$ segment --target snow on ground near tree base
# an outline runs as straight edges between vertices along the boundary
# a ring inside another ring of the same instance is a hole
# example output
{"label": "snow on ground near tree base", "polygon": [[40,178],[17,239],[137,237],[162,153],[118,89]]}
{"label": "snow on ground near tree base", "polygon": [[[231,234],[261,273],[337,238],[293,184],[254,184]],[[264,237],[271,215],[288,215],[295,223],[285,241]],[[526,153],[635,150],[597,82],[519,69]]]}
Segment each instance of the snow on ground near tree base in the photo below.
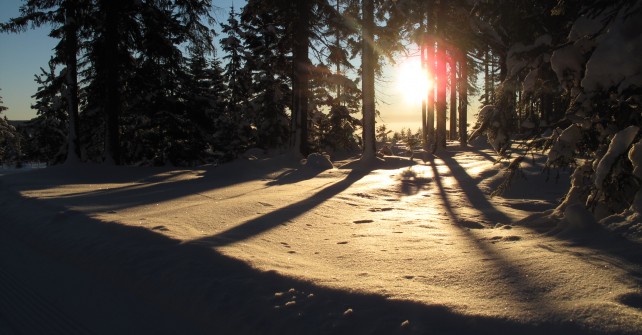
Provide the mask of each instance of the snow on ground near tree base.
{"label": "snow on ground near tree base", "polygon": [[58,255],[62,261],[102,275],[132,290],[158,308],[180,314],[188,323],[209,331],[216,328],[223,333],[543,333],[642,333],[642,247],[601,230],[572,237],[546,234],[555,224],[531,226],[511,224],[529,215],[554,208],[568,187],[568,172],[541,174],[541,166],[525,158],[520,174],[503,197],[487,196],[501,184],[503,174],[490,149],[473,147],[463,151],[451,146],[450,152],[410,162],[406,158],[390,157],[370,171],[356,162],[334,162],[343,168],[324,170],[304,166],[291,157],[236,161],[228,164],[190,169],[163,169],[93,166],[56,167],[2,177],[0,214],[3,218],[0,228]]}

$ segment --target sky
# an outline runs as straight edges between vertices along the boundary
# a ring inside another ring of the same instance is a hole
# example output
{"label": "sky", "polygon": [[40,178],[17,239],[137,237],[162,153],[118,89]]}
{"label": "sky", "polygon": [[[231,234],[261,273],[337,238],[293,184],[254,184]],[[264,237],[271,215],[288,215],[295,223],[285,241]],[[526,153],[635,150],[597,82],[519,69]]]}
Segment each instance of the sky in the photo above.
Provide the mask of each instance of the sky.
{"label": "sky", "polygon": [[[37,85],[34,80],[35,73],[39,75],[41,67],[46,67],[57,41],[47,36],[48,32],[47,26],[16,34],[0,34],[0,95],[3,99],[4,106],[9,108],[3,114],[10,120],[27,120],[36,116],[36,111],[31,109],[34,100],[30,97],[36,93]],[[417,61],[417,56],[407,58],[401,56],[396,60],[397,66],[387,66],[382,78],[378,79],[377,86],[378,109],[382,112],[376,123],[385,123],[389,129],[398,131],[402,128],[410,128],[414,131],[420,128],[420,102],[417,98],[410,101],[405,93],[414,86],[408,84],[407,76],[412,74],[412,70],[408,71],[404,64],[408,61]],[[5,22],[19,14],[20,0],[1,0],[0,5],[0,22]],[[238,9],[245,2],[241,0],[213,0],[214,5],[220,9],[214,11],[215,17],[220,21],[226,21],[229,8],[233,5]]]}

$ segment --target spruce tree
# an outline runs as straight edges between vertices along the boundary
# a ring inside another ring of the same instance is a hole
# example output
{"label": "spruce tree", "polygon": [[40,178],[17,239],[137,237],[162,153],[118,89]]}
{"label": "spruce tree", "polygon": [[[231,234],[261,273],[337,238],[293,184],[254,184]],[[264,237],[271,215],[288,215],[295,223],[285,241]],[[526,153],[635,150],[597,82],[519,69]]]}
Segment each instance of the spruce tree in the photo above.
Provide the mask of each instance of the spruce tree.
{"label": "spruce tree", "polygon": [[37,117],[30,121],[29,127],[32,129],[34,136],[30,141],[30,146],[33,151],[31,154],[35,160],[46,162],[49,164],[55,164],[63,162],[67,156],[67,150],[70,148],[67,141],[69,128],[64,126],[69,123],[69,114],[67,113],[69,100],[65,98],[64,85],[65,78],[58,73],[56,69],[55,60],[49,62],[47,69],[41,68],[41,73],[35,76],[35,80],[38,85],[37,91],[33,96],[36,101],[32,108],[36,110]]}
{"label": "spruce tree", "polygon": [[289,122],[286,112],[286,107],[290,106],[291,98],[290,76],[291,62],[287,55],[290,46],[289,41],[286,37],[286,28],[281,22],[279,12],[263,11],[257,14],[246,7],[242,16],[245,31],[244,38],[244,43],[246,50],[246,67],[252,77],[250,108],[251,114],[250,118],[255,124],[257,145],[265,149],[282,148],[286,145],[289,135]]}
{"label": "spruce tree", "polygon": [[17,33],[25,30],[29,27],[39,27],[43,25],[50,25],[52,29],[49,36],[60,39],[59,43],[55,48],[54,63],[59,64],[64,64],[65,68],[63,71],[65,80],[64,94],[67,100],[67,112],[69,116],[67,134],[68,140],[67,161],[80,161],[81,153],[81,145],[79,141],[79,97],[77,66],[77,57],[80,47],[80,38],[83,30],[87,28],[86,23],[80,12],[89,12],[92,5],[89,0],[56,0],[52,1],[34,0],[23,4],[20,9],[21,16],[0,25],[0,31]]}

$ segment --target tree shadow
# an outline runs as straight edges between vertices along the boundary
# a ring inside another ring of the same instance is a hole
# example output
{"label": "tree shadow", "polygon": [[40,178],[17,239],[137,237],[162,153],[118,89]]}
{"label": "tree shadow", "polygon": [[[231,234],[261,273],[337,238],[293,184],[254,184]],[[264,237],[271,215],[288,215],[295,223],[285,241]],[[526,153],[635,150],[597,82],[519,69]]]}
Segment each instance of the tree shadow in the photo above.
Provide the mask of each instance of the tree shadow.
{"label": "tree shadow", "polygon": [[[569,253],[597,266],[602,268],[605,264],[621,269],[629,275],[638,285],[642,284],[642,271],[639,266],[642,262],[642,244],[617,236],[601,227],[597,227],[593,230],[571,234],[555,234],[551,232],[559,230],[548,225],[530,227],[522,225],[522,227],[529,228],[540,233],[546,234],[561,241],[566,241],[569,248],[547,248],[549,252],[564,253]],[[433,161],[431,163],[437,186],[445,208],[459,230],[463,233],[485,254],[499,264],[497,268],[508,278],[515,278],[515,282],[526,284],[528,288],[524,298],[537,304],[537,308],[546,309],[555,306],[550,306],[535,293],[547,290],[538,288],[537,283],[529,282],[528,276],[517,267],[505,259],[488,244],[476,237],[474,233],[465,228],[483,228],[481,227],[471,227],[469,221],[460,218],[448,199],[448,195],[441,181],[438,170]],[[483,215],[490,223],[512,223],[510,218],[493,206],[480,189],[476,187],[476,183],[457,162],[449,155],[440,155],[440,157],[452,172],[469,203]],[[587,248],[600,252],[596,255],[582,252],[580,248]],[[636,269],[623,263],[636,264]],[[640,309],[635,301],[631,306]],[[627,300],[628,296],[621,298]]]}
{"label": "tree shadow", "polygon": [[417,194],[424,189],[432,182],[431,178],[422,177],[418,176],[416,172],[411,169],[405,169],[401,174],[400,179],[399,192],[406,196],[411,196]]}
{"label": "tree shadow", "polygon": [[[61,261],[82,269],[124,290],[141,301],[165,311],[168,319],[162,321],[176,326],[165,330],[168,334],[180,327],[179,319],[184,320],[198,330],[195,334],[384,334],[488,334],[505,333],[538,334],[601,333],[566,321],[525,324],[513,320],[455,313],[446,306],[428,305],[407,301],[391,300],[379,295],[353,292],[322,287],[309,282],[283,276],[271,271],[265,272],[257,270],[238,260],[222,255],[215,250],[200,243],[183,243],[146,229],[95,220],[80,212],[65,210],[52,201],[27,198],[6,189],[0,192],[3,205],[0,210],[4,219],[0,224],[3,229],[32,243]],[[322,199],[331,196],[359,178],[358,173],[315,194]],[[311,197],[273,219],[279,221],[320,203]],[[238,234],[224,233],[225,237],[235,239],[249,237],[248,232],[239,231]],[[87,328],[104,329],[105,325],[89,324]],[[11,209],[22,208],[19,218]],[[87,304],[88,314],[92,307]]]}
{"label": "tree shadow", "polygon": [[[467,241],[483,254],[483,258],[489,260],[494,264],[492,268],[497,272],[512,292],[512,296],[519,301],[531,305],[535,309],[555,314],[555,308],[543,297],[537,293],[546,291],[545,285],[539,285],[531,280],[528,275],[518,266],[514,264],[491,246],[488,242],[481,240],[471,229],[486,228],[481,224],[463,219],[455,210],[443,185],[441,176],[433,160],[431,164],[434,175],[434,179],[443,205],[455,228],[465,236]],[[462,168],[450,157],[444,158],[441,154],[442,159],[451,170],[453,177],[457,179],[459,185],[464,191],[470,204],[492,222],[497,219],[508,220],[505,215],[493,207],[480,190],[475,188],[474,184],[470,184],[472,178],[466,178],[467,174],[458,169]],[[481,208],[477,206],[481,203]]]}
{"label": "tree shadow", "polygon": [[[487,221],[491,223],[511,223],[512,219],[504,213],[496,208],[487,198],[485,194],[477,187],[477,181],[469,175],[466,171],[451,155],[445,154],[441,154],[436,157],[441,158],[452,173],[452,175],[457,181],[459,186],[469,203],[484,216]],[[430,162],[435,174],[435,179],[437,179],[438,172],[435,165],[434,158]]]}
{"label": "tree shadow", "polygon": [[311,179],[317,176],[326,170],[324,170],[302,166],[297,168],[285,171],[277,176],[271,181],[267,183],[268,186],[285,185],[290,184],[294,184],[303,181]]}
{"label": "tree shadow", "polygon": [[104,184],[110,187],[58,196],[53,201],[62,206],[83,206],[87,208],[94,207],[94,212],[116,211],[132,207],[156,204],[188,196],[199,195],[207,198],[206,192],[253,180],[271,180],[273,173],[293,167],[291,161],[266,161],[234,162],[219,166],[209,166],[197,169],[173,170],[162,168],[105,167],[98,165],[85,165],[74,167],[73,174],[61,167],[24,173],[11,179],[3,178],[0,182],[19,191],[35,191],[78,184]]}
{"label": "tree shadow", "polygon": [[187,242],[189,244],[196,244],[217,247],[235,243],[257,235],[281,225],[286,224],[301,215],[320,205],[346,189],[369,173],[368,171],[362,170],[354,170],[347,175],[344,179],[320,190],[307,198],[282,208],[273,211],[224,231],[211,236],[198,239]]}

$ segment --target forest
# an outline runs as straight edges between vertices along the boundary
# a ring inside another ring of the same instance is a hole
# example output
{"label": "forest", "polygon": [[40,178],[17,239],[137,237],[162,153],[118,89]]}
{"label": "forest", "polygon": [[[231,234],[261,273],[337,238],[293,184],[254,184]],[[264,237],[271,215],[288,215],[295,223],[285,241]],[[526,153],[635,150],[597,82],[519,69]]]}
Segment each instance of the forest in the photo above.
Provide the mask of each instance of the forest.
{"label": "forest", "polygon": [[[10,34],[45,25],[51,27],[50,36],[60,40],[49,61],[35,77],[40,87],[34,95],[37,117],[18,129],[1,120],[1,162],[42,161],[55,164],[70,161],[103,162],[128,165],[161,165],[188,166],[229,161],[251,148],[276,151],[287,149],[305,156],[314,152],[329,154],[332,158],[361,153],[364,160],[374,159],[389,141],[385,125],[375,126],[377,110],[376,79],[385,63],[391,63],[411,45],[421,50],[422,71],[431,83],[422,102],[420,133],[393,138],[432,153],[446,149],[446,139],[457,140],[465,147],[469,139],[485,135],[500,159],[522,160],[511,155],[510,145],[519,139],[528,151],[542,150],[548,153],[547,168],[581,168],[587,180],[598,174],[600,182],[586,184],[582,192],[594,207],[601,198],[611,214],[631,205],[640,181],[636,163],[625,155],[639,138],[641,59],[636,56],[642,47],[639,36],[641,7],[636,1],[471,1],[368,0],[248,1],[240,10],[219,8],[210,1],[116,1],[60,0],[56,1],[27,1],[20,9],[21,16],[1,24],[0,31]],[[472,98],[478,98],[484,107],[476,112],[477,124],[468,130],[467,110]],[[608,151],[617,133],[629,129],[619,151]]]}
{"label": "forest", "polygon": [[[19,34],[34,28],[44,29],[58,42],[48,63],[36,75],[35,118],[23,123],[0,119],[0,334],[17,334],[552,334],[639,334],[642,327],[642,106],[642,1],[621,0],[246,0],[229,9],[212,0],[23,0],[18,16],[0,24],[0,33]],[[418,131],[393,132],[379,117],[386,93],[381,83],[388,68],[411,53],[420,59],[419,75],[426,80],[416,114]],[[29,162],[46,162],[47,168],[19,167]]]}

